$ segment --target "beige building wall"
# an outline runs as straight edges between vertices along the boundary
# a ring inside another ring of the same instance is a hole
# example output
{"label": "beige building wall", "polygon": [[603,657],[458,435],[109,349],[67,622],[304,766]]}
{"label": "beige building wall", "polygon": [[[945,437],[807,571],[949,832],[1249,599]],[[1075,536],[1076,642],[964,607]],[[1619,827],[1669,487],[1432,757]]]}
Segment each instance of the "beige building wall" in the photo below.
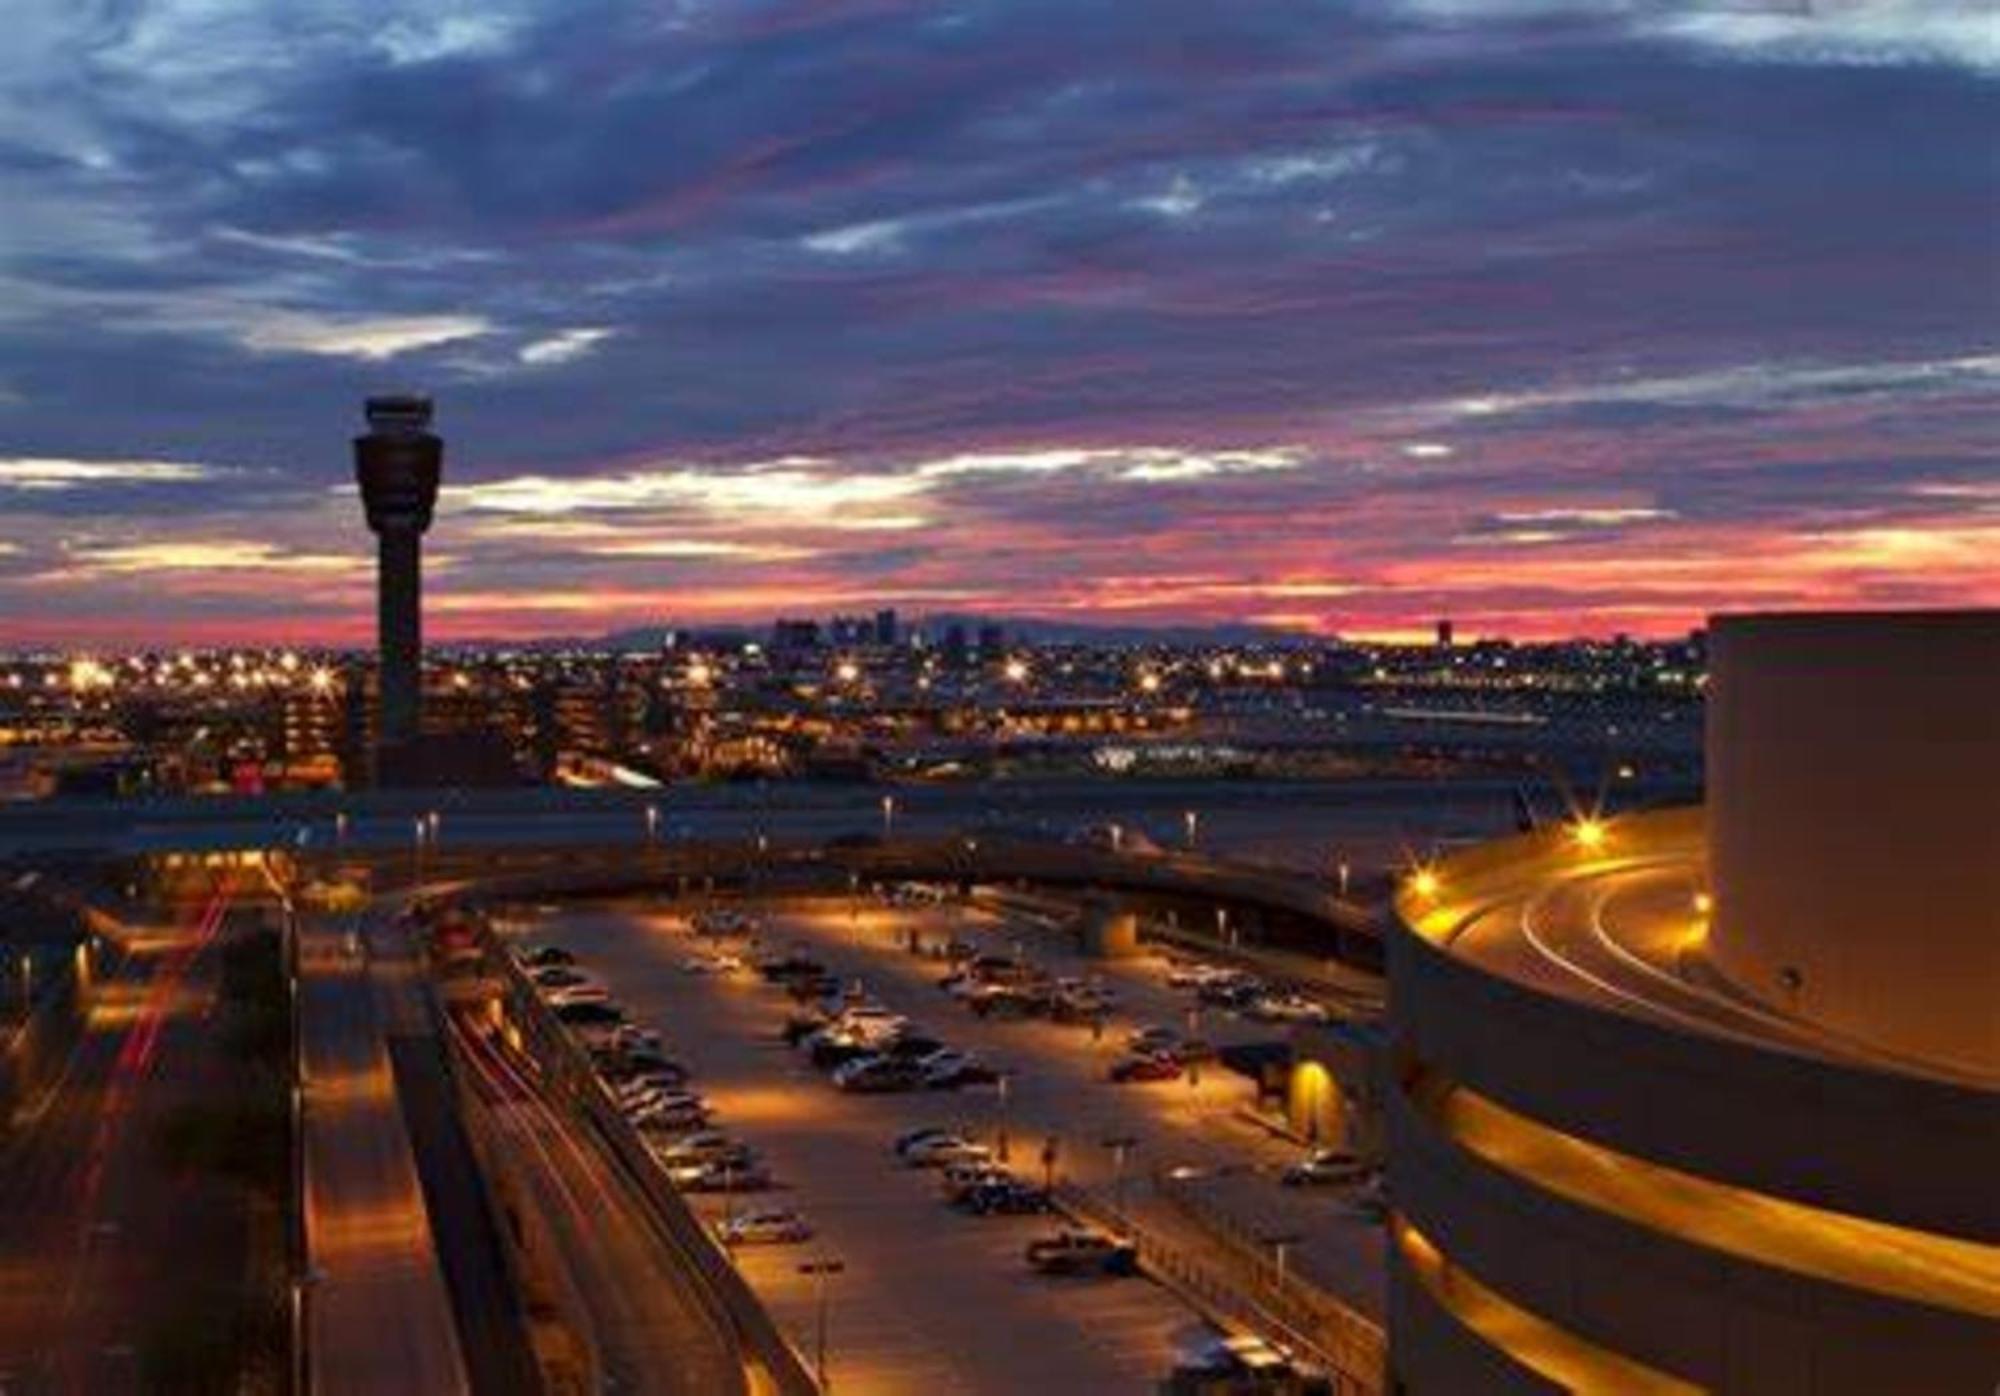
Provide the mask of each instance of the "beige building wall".
{"label": "beige building wall", "polygon": [[1711,628],[1707,743],[1708,825],[1715,911],[1708,950],[1714,963],[1748,993],[1877,1047],[1965,1070],[2000,1075],[2000,610],[1983,612],[1721,616]]}

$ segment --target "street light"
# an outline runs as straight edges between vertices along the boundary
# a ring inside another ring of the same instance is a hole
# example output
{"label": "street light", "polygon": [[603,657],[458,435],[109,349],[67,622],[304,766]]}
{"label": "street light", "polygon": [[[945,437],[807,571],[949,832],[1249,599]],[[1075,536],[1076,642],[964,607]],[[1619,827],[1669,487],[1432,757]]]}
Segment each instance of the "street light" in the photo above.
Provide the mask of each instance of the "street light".
{"label": "street light", "polygon": [[894,796],[886,793],[880,801],[883,823],[883,837],[886,842],[892,835],[896,804]]}
{"label": "street light", "polygon": [[1274,1252],[1276,1275],[1276,1288],[1282,1298],[1288,1274],[1287,1262],[1289,1249],[1303,1239],[1299,1234],[1282,1234],[1260,1238],[1264,1244],[1270,1245]]}
{"label": "street light", "polygon": [[657,805],[650,804],[645,807],[645,816],[646,836],[649,847],[656,845],[659,825],[659,810]]}
{"label": "street light", "polygon": [[999,1112],[996,1143],[996,1156],[1003,1164],[1009,1160],[1008,1107],[1011,1075],[1004,1072],[999,1075],[997,1080]]}
{"label": "street light", "polygon": [[1183,813],[1186,846],[1191,850],[1196,846],[1199,822],[1199,816],[1197,811],[1190,809]]}
{"label": "street light", "polygon": [[828,1313],[827,1278],[844,1272],[844,1263],[836,1258],[825,1255],[798,1266],[799,1273],[815,1277],[816,1335],[816,1378],[821,1393],[830,1390],[828,1359]]}
{"label": "street light", "polygon": [[1113,1210],[1121,1230],[1129,1232],[1125,1203],[1125,1184],[1126,1164],[1129,1153],[1139,1142],[1135,1137],[1128,1135],[1109,1137],[1102,1142],[1112,1151],[1114,1171],[1113,1184]]}

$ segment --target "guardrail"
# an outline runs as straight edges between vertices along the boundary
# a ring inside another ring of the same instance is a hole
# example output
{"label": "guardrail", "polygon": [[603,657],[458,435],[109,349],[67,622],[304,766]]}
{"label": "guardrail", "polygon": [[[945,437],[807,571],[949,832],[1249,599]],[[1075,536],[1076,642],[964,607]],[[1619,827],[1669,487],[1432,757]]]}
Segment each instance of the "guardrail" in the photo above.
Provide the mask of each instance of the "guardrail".
{"label": "guardrail", "polygon": [[1113,1210],[1083,1188],[1065,1184],[1057,1189],[1057,1204],[1079,1220],[1132,1241],[1142,1269],[1215,1320],[1254,1332],[1324,1371],[1336,1396],[1381,1396],[1385,1390],[1386,1342],[1381,1329],[1289,1273],[1278,1277],[1268,1257],[1232,1253],[1225,1262],[1172,1239],[1165,1231]]}
{"label": "guardrail", "polygon": [[1256,1302],[1289,1326],[1313,1334],[1316,1347],[1327,1354],[1336,1370],[1375,1383],[1357,1390],[1379,1390],[1388,1350],[1383,1328],[1277,1259],[1276,1253],[1225,1211],[1208,1205],[1194,1193],[1167,1180],[1156,1180],[1156,1194],[1228,1253],[1234,1264],[1250,1279],[1247,1287]]}
{"label": "guardrail", "polygon": [[726,1334],[741,1358],[753,1360],[778,1396],[819,1396],[821,1389],[806,1359],[779,1328],[725,1252],[677,1191],[666,1182],[639,1134],[624,1117],[582,1047],[555,1018],[518,964],[490,931],[482,931],[482,943],[488,957],[500,970],[514,1020],[525,1029],[523,1038],[640,1197],[658,1238],[687,1263],[696,1299],[706,1308],[717,1331]]}

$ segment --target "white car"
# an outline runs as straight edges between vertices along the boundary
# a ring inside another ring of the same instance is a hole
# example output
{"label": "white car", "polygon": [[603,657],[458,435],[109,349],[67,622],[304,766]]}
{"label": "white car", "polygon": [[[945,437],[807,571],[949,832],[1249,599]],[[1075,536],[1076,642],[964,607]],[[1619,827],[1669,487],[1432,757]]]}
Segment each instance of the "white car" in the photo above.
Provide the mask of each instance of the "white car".
{"label": "white car", "polygon": [[810,1239],[814,1233],[810,1224],[797,1212],[784,1208],[761,1208],[738,1214],[717,1224],[718,1235],[728,1245],[757,1244],[793,1244]]}
{"label": "white car", "polygon": [[732,974],[744,968],[744,962],[739,956],[725,952],[687,957],[682,963],[683,972],[691,974]]}
{"label": "white car", "polygon": [[1272,994],[1255,999],[1247,1011],[1249,1017],[1263,1021],[1311,1023],[1324,1023],[1330,1021],[1333,1015],[1324,1005],[1302,995],[1294,994]]}
{"label": "white car", "polygon": [[548,1004],[558,1007],[571,1004],[592,1003],[608,1003],[612,999],[609,991],[604,985],[589,983],[544,990],[541,995]]}
{"label": "white car", "polygon": [[663,1166],[674,1167],[729,1158],[746,1160],[751,1156],[748,1147],[719,1130],[705,1129],[685,1134],[670,1142],[655,1142],[650,1145],[651,1152]]}
{"label": "white car", "polygon": [[662,1111],[677,1110],[684,1111],[707,1110],[706,1103],[698,1094],[677,1088],[650,1088],[637,1092],[619,1094],[620,1107],[629,1114],[642,1111]]}
{"label": "white car", "polygon": [[904,1161],[912,1167],[942,1167],[957,1164],[990,1162],[993,1151],[987,1146],[957,1135],[948,1134],[920,1140],[903,1152]]}

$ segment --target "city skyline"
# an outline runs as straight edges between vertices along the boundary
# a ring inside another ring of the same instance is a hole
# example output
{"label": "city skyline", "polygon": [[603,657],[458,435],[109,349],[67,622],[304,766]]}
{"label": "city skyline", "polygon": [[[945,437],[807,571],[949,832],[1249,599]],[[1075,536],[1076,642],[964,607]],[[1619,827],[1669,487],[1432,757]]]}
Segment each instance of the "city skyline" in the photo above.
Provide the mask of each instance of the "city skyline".
{"label": "city skyline", "polygon": [[1148,624],[1252,623],[1326,635],[1422,637],[1444,615],[1466,636],[1681,635],[1714,608],[1973,606],[2000,603],[2000,404],[1990,156],[2000,52],[1975,6],[1862,4],[1816,16],[1745,8],[1452,2],[1246,14],[1205,6],[687,5],[651,15],[533,3],[424,10],[306,3],[278,15],[189,0],[93,20],[30,4],[0,65],[0,185],[14,214],[0,233],[0,645],[367,644],[372,574],[344,455],[355,401],[395,387],[433,392],[450,451],[431,549],[427,628],[441,642],[739,622],[868,606]]}

